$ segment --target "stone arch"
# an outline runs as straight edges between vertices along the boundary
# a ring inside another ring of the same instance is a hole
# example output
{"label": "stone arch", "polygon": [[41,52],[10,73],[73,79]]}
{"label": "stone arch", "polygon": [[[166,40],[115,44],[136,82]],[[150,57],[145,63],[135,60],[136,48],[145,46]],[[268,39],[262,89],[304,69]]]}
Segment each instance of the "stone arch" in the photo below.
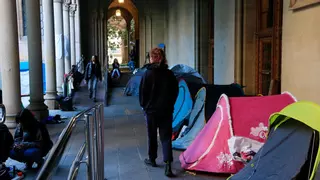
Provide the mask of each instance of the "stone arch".
{"label": "stone arch", "polygon": [[126,9],[122,8],[110,8],[112,9],[108,9],[107,18],[108,19],[110,19],[115,13],[117,9],[120,9],[121,11],[121,17],[124,18],[128,26],[129,23],[130,25],[130,23],[133,18],[133,17],[130,12],[129,13]]}
{"label": "stone arch", "polygon": [[125,0],[124,3],[119,3],[118,0],[113,0],[110,4],[108,8],[108,18],[109,16],[109,11],[112,11],[114,9],[124,9],[128,12],[130,13],[134,20],[135,24],[135,38],[138,39],[139,39],[139,27],[138,10],[137,8],[131,0]]}

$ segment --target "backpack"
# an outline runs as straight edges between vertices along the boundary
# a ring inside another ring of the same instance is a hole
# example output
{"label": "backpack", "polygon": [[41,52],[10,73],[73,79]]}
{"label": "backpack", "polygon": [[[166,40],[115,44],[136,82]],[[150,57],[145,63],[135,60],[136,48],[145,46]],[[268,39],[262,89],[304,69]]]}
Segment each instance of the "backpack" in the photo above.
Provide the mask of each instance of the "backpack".
{"label": "backpack", "polygon": [[9,130],[5,124],[0,123],[0,163],[3,162],[4,162],[8,159],[10,152],[11,149],[14,142],[12,134],[9,131]]}

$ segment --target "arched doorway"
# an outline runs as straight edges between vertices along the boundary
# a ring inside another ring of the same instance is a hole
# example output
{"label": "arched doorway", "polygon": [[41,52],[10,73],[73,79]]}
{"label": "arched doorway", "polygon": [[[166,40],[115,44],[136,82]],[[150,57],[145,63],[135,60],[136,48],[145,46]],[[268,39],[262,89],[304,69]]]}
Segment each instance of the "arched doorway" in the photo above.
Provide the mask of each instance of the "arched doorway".
{"label": "arched doorway", "polygon": [[138,11],[136,7],[131,0],[123,0],[123,2],[119,2],[119,0],[113,0],[110,4],[108,8],[108,12],[107,16],[108,22],[108,59],[110,65],[116,57],[120,62],[122,67],[126,67],[130,59],[132,59],[138,67],[139,59],[139,28]]}

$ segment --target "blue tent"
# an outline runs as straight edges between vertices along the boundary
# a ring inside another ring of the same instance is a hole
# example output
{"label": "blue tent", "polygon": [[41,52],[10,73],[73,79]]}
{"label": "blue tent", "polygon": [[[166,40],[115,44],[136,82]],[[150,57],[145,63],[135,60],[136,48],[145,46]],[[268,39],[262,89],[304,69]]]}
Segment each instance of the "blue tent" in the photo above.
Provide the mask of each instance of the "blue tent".
{"label": "blue tent", "polygon": [[202,87],[198,92],[196,96],[196,99],[189,119],[188,126],[181,137],[177,139],[172,142],[172,146],[174,149],[178,149],[185,150],[193,141],[197,135],[203,128],[205,125],[205,117],[204,108],[206,96],[206,88]]}
{"label": "blue tent", "polygon": [[185,120],[187,119],[191,112],[193,104],[193,101],[186,82],[182,79],[179,82],[179,93],[174,107],[173,120],[172,126],[173,132],[178,132],[182,126]]}

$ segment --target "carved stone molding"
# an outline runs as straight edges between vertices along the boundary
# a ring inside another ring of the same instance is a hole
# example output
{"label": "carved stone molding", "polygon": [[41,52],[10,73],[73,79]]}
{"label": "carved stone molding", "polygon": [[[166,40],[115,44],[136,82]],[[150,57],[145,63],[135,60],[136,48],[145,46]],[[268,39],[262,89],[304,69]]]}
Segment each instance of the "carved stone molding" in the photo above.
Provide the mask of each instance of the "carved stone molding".
{"label": "carved stone molding", "polygon": [[69,11],[70,8],[70,4],[64,3],[63,4],[63,10],[65,11]]}
{"label": "carved stone molding", "polygon": [[77,4],[72,4],[69,6],[69,10],[70,16],[75,16],[75,13],[77,9]]}

